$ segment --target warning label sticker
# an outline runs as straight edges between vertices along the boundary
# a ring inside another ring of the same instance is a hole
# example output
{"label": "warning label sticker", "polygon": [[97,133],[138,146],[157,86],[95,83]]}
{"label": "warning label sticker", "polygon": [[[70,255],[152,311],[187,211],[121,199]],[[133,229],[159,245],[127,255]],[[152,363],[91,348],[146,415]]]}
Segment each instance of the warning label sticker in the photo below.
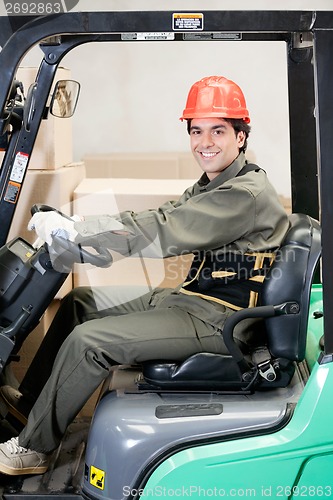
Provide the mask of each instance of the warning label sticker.
{"label": "warning label sticker", "polygon": [[8,184],[6,192],[5,191],[4,201],[15,204],[17,201],[19,193],[21,186],[21,184],[15,182],[9,181]]}
{"label": "warning label sticker", "polygon": [[27,154],[20,152],[19,151],[16,155],[12,170],[10,176],[10,180],[22,183],[27,166],[29,157]]}
{"label": "warning label sticker", "polygon": [[169,40],[174,40],[175,38],[175,34],[171,32],[144,32],[140,33],[125,33],[121,34],[121,40],[127,41],[125,40],[152,41],[156,40],[160,41]]}
{"label": "warning label sticker", "polygon": [[173,30],[177,31],[178,30],[184,31],[185,30],[195,31],[196,30],[203,30],[203,13],[173,13]]}
{"label": "warning label sticker", "polygon": [[90,484],[91,484],[97,488],[103,490],[104,488],[105,475],[105,471],[102,470],[95,467],[91,465],[90,470]]}

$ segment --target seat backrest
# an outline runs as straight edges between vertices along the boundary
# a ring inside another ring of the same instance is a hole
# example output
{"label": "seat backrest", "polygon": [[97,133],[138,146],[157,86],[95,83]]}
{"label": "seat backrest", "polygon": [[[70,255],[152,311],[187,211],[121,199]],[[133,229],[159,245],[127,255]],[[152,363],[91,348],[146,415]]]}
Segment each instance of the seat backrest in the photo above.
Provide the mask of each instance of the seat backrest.
{"label": "seat backrest", "polygon": [[278,251],[274,262],[263,284],[261,305],[276,304],[282,304],[290,301],[299,304],[295,306],[296,314],[290,314],[266,319],[266,325],[268,348],[273,356],[298,361],[303,360],[305,356],[308,316],[311,287],[314,275],[321,253],[321,233],[319,223],[308,215],[302,214],[293,214],[289,216],[290,227]]}

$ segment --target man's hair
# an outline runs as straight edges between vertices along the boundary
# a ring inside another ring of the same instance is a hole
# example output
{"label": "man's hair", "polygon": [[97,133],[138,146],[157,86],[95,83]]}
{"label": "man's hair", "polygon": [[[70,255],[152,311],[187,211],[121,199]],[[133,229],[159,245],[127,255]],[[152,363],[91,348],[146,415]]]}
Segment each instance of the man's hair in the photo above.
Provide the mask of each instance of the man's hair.
{"label": "man's hair", "polygon": [[[243,120],[241,119],[227,118],[223,118],[226,122],[230,123],[230,124],[233,128],[235,132],[236,138],[238,134],[238,133],[242,131],[245,133],[245,139],[244,144],[239,150],[239,152],[245,152],[247,148],[247,140],[250,133],[251,129],[250,125]],[[190,133],[191,123],[192,119],[188,119],[187,122],[187,130],[190,135]]]}

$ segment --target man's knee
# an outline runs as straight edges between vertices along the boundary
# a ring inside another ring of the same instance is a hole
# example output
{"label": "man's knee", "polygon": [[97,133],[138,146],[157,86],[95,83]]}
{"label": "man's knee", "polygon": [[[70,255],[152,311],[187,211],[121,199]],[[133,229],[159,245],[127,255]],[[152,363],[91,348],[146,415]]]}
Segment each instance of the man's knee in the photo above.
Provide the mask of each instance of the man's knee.
{"label": "man's knee", "polygon": [[63,348],[72,354],[73,358],[89,349],[92,343],[92,340],[86,327],[86,324],[83,323],[74,327],[74,328],[64,341]]}
{"label": "man's knee", "polygon": [[76,326],[65,341],[64,346],[65,351],[71,354],[73,361],[84,357],[88,363],[92,364],[96,363],[107,370],[113,365],[118,363],[113,360],[111,356],[102,346],[98,346],[98,342],[94,335],[93,329],[87,328],[87,323]]}
{"label": "man's knee", "polygon": [[74,303],[79,302],[79,303],[85,301],[87,297],[91,295],[91,288],[88,286],[81,286],[71,290],[68,294],[64,297],[63,302],[70,302]]}
{"label": "man's knee", "polygon": [[66,310],[74,315],[80,317],[84,317],[87,310],[95,307],[95,304],[91,289],[89,286],[83,286],[72,289],[62,300],[61,305],[62,312]]}

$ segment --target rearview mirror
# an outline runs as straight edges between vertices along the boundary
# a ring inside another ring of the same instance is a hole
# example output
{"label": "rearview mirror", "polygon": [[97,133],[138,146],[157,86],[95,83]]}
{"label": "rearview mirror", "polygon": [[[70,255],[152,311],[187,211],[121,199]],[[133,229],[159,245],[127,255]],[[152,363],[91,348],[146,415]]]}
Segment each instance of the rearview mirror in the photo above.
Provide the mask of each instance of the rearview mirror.
{"label": "rearview mirror", "polygon": [[71,80],[59,80],[56,84],[54,90],[51,101],[50,108],[50,113],[54,116],[62,118],[67,118],[73,116],[77,103],[79,95],[80,89],[80,85],[77,81]]}

